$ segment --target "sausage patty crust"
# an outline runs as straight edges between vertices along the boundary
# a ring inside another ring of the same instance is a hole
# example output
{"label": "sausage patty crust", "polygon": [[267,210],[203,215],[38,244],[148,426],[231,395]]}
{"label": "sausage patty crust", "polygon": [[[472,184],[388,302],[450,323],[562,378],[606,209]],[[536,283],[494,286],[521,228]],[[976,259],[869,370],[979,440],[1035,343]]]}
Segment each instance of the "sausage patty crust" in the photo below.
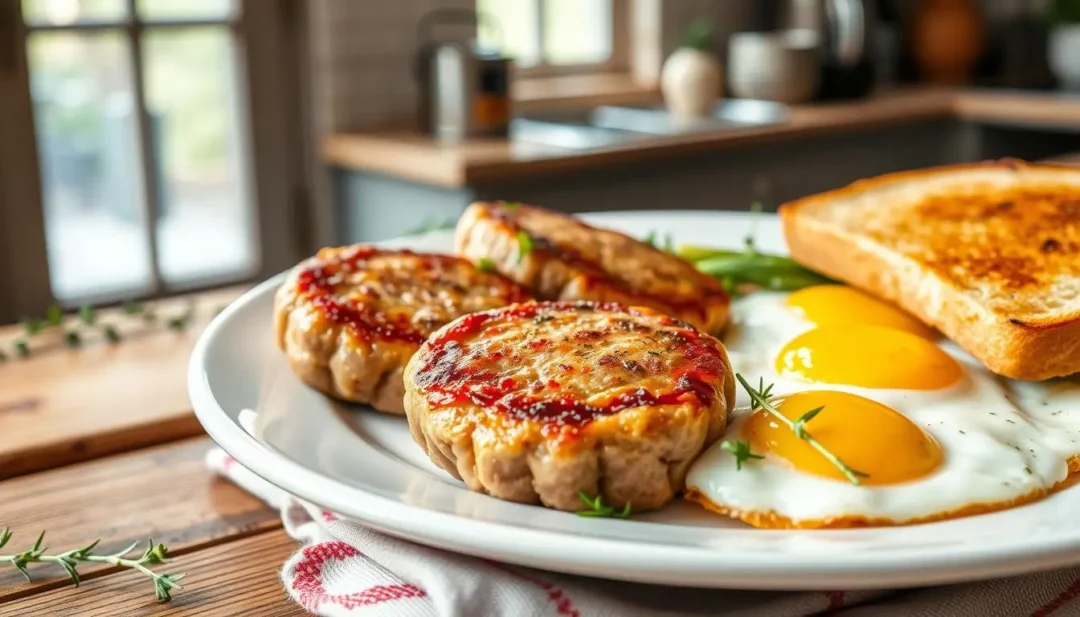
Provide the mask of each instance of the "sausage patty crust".
{"label": "sausage patty crust", "polygon": [[541,300],[589,300],[650,307],[683,320],[709,333],[718,334],[727,323],[730,298],[716,281],[682,259],[616,231],[592,227],[574,217],[520,204],[493,202],[472,204],[463,214],[456,228],[456,251],[476,263],[489,263],[500,272],[529,287]]}
{"label": "sausage patty crust", "polygon": [[275,295],[275,331],[279,347],[285,351],[294,371],[305,383],[331,396],[348,401],[366,403],[383,412],[404,414],[402,374],[405,364],[432,332],[463,314],[529,300],[528,290],[496,273],[481,271],[464,259],[444,255],[418,254],[403,250],[382,250],[371,246],[359,245],[324,249],[292,270]]}
{"label": "sausage patty crust", "polygon": [[474,490],[504,499],[572,511],[584,509],[579,493],[602,496],[606,504],[640,510],[660,508],[682,490],[689,465],[723,433],[734,399],[734,381],[726,352],[720,341],[654,309],[582,301],[525,303],[463,316],[436,332],[410,360],[405,373],[405,405],[412,435],[434,462]]}

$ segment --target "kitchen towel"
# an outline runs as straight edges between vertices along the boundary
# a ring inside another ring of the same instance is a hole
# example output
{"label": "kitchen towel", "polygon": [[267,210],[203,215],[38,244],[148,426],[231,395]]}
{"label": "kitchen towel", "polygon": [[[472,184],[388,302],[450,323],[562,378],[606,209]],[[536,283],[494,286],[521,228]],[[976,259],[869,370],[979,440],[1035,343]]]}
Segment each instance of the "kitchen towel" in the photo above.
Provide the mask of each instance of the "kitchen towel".
{"label": "kitchen towel", "polygon": [[287,594],[308,612],[325,617],[676,617],[695,616],[800,617],[810,615],[835,615],[845,617],[1080,617],[1080,568],[974,583],[896,591],[781,592],[697,589],[619,582],[545,572],[447,552],[384,535],[289,495],[246,469],[219,448],[207,452],[208,467],[281,511],[286,531],[301,543],[297,552],[284,563],[281,576]]}

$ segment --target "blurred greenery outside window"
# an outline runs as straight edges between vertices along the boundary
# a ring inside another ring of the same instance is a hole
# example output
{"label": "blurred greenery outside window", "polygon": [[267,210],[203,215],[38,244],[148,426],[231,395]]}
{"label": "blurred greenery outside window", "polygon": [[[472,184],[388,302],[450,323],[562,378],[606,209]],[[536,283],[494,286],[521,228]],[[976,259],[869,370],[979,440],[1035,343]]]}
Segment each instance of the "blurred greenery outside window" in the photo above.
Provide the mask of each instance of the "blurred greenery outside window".
{"label": "blurred greenery outside window", "polygon": [[[135,111],[126,44],[122,31],[126,10],[123,0],[23,0],[24,17],[31,29],[37,23],[61,26],[82,21],[117,22],[117,28],[91,31],[30,31],[27,57],[32,70],[32,94],[41,144],[71,165],[69,176],[95,178],[93,171],[101,166],[97,144],[108,138],[118,116]],[[155,29],[154,20],[227,17],[230,6],[229,0],[140,0],[137,5],[146,24],[142,36],[145,94],[159,159],[156,166],[184,176],[205,178],[227,173],[233,110],[220,103],[231,98],[232,75],[227,75],[230,39],[227,24]]]}

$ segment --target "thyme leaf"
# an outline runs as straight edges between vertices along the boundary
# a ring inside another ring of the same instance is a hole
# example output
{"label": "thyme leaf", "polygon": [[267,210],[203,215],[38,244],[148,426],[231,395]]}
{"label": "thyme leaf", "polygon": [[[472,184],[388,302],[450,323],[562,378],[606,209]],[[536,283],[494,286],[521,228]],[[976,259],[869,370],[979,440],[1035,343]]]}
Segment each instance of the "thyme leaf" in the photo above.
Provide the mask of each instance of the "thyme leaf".
{"label": "thyme leaf", "polygon": [[[167,547],[149,540],[147,547],[138,558],[129,558],[128,555],[137,549],[139,542],[134,543],[120,552],[106,555],[98,555],[93,552],[101,540],[95,541],[83,547],[55,554],[47,554],[48,547],[44,545],[44,531],[30,548],[21,552],[7,555],[0,554],[0,565],[6,563],[17,569],[28,581],[33,580],[28,566],[33,563],[53,563],[62,568],[76,587],[81,583],[81,577],[77,569],[80,563],[103,563],[118,567],[136,570],[148,577],[153,582],[158,600],[164,602],[171,600],[171,591],[184,589],[178,582],[184,577],[184,573],[174,574],[160,574],[153,571],[146,566],[163,564],[168,556]],[[0,548],[4,547],[11,539],[14,533],[6,527],[0,530]]]}
{"label": "thyme leaf", "polygon": [[812,436],[805,428],[805,424],[822,411],[823,407],[816,408],[804,413],[795,423],[769,402],[772,385],[765,387],[763,380],[759,380],[759,387],[755,390],[742,375],[737,373],[736,378],[751,398],[751,410],[762,409],[784,424],[795,433],[798,437],[806,442],[840,470],[847,479],[854,485],[860,485],[860,479],[870,477],[865,473],[851,468]]}
{"label": "thyme leaf", "polygon": [[516,233],[516,238],[518,246],[518,263],[521,263],[526,255],[530,253],[534,248],[534,243],[532,237],[522,229]]}
{"label": "thyme leaf", "polygon": [[603,503],[602,496],[598,494],[595,498],[590,497],[585,491],[579,491],[578,496],[585,505],[587,509],[576,511],[577,516],[590,517],[623,518],[624,519],[629,517],[631,513],[631,505],[628,501],[620,511]]}
{"label": "thyme leaf", "polygon": [[494,262],[489,258],[484,257],[479,260],[476,265],[477,269],[482,272],[488,273],[493,272],[496,270]]}
{"label": "thyme leaf", "polygon": [[765,459],[764,455],[760,455],[752,452],[749,442],[744,440],[739,440],[734,442],[726,440],[722,442],[720,447],[724,450],[731,453],[735,457],[737,471],[741,471],[743,464],[749,460],[754,459]]}

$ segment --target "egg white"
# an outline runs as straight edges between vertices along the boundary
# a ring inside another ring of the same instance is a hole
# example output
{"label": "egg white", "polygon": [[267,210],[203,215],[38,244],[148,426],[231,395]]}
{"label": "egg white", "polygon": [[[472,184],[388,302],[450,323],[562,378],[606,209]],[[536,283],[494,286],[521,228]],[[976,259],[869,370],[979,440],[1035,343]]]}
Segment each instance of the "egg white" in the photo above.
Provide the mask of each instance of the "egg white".
{"label": "egg white", "polygon": [[1067,378],[1054,379],[1040,382],[1005,380],[1005,386],[1011,400],[1031,418],[1033,422],[1042,428],[1046,434],[1048,442],[1067,459],[1074,459],[1074,470],[1080,469],[1080,374]]}
{"label": "egg white", "polygon": [[[756,386],[760,376],[773,385],[773,396],[812,390],[832,390],[852,393],[878,402],[901,413],[936,439],[945,457],[941,466],[928,476],[909,482],[882,486],[857,485],[801,472],[776,455],[744,463],[740,471],[732,454],[715,444],[692,465],[686,484],[714,504],[745,512],[771,512],[795,522],[842,518],[886,519],[896,523],[941,516],[973,505],[1009,502],[1050,489],[1067,477],[1068,468],[1060,448],[1046,426],[1033,420],[1009,400],[1005,386],[958,347],[942,340],[940,347],[959,361],[966,374],[954,385],[938,390],[873,389],[831,384],[811,384],[780,378],[775,369],[775,358],[786,342],[815,325],[794,314],[785,304],[787,293],[759,293],[737,300],[732,307],[732,326],[724,340],[734,370]],[[736,440],[748,415],[749,397],[739,388],[734,415],[724,438]],[[1074,400],[1075,418],[1080,429],[1080,407]],[[865,361],[873,362],[873,348],[868,348]],[[812,421],[806,428],[813,433]]]}

